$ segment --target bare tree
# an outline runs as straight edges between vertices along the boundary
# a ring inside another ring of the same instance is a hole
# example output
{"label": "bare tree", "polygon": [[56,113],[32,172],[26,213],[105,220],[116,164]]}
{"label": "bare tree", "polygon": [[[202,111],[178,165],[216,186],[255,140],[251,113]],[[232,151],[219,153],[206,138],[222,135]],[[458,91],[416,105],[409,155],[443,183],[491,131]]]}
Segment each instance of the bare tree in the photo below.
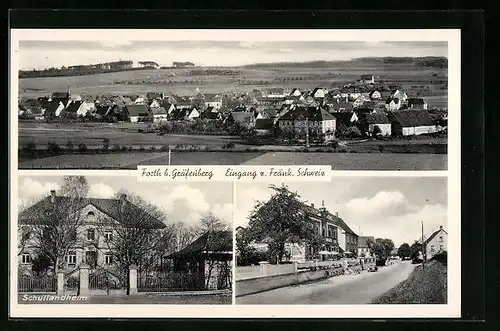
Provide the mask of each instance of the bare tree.
{"label": "bare tree", "polygon": [[180,250],[187,246],[195,240],[199,235],[199,229],[194,226],[188,226],[180,221],[173,224],[176,235],[176,251]]}
{"label": "bare tree", "polygon": [[26,229],[21,240],[21,245],[28,246],[32,249],[36,256],[48,258],[56,271],[65,267],[65,260],[69,250],[73,248],[77,242],[77,237],[78,229],[82,226],[83,218],[79,211],[84,205],[85,196],[88,191],[88,185],[85,177],[78,177],[68,176],[64,178],[64,183],[60,190],[61,196],[57,195],[55,191],[52,191],[47,203],[34,204],[21,212],[20,219]]}
{"label": "bare tree", "polygon": [[162,266],[163,256],[175,250],[175,232],[173,226],[166,226],[163,212],[157,207],[139,197],[122,190],[118,194],[119,198],[113,200],[111,208],[110,215],[101,215],[97,221],[97,230],[104,240],[96,243],[96,249],[100,250],[107,254],[111,255],[121,277],[128,286],[128,270],[131,265],[137,265],[141,273],[159,270]]}
{"label": "bare tree", "polygon": [[[205,254],[210,257],[205,260],[207,269],[206,272],[206,282],[205,287],[208,289],[213,272],[217,267],[219,276],[222,276],[222,281],[229,285],[230,283],[230,261],[218,258],[226,253],[222,251],[225,247],[230,247],[232,252],[232,235],[227,235],[230,231],[230,225],[214,215],[210,213],[204,216],[201,220],[198,229],[199,232],[207,235],[207,240],[205,250]],[[221,281],[221,277],[219,277],[219,282]]]}

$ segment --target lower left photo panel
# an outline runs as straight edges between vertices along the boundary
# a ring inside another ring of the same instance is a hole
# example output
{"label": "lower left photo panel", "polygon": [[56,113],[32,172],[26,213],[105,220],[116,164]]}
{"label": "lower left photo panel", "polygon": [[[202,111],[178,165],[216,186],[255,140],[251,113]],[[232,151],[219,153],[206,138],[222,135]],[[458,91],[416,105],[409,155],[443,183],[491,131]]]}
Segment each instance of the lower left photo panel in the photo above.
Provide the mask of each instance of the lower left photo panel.
{"label": "lower left photo panel", "polygon": [[17,236],[11,239],[17,241],[17,260],[15,262],[18,304],[66,303],[89,304],[232,304],[233,274],[233,182],[205,183],[150,183],[138,182],[135,176],[18,176],[18,201]]}

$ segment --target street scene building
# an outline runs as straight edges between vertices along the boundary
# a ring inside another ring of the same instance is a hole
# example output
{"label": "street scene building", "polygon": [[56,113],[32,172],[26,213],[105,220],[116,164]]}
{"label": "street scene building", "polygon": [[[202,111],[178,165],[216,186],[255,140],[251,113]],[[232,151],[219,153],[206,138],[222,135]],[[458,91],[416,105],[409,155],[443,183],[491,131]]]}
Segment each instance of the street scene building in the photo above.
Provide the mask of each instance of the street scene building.
{"label": "street scene building", "polygon": [[[237,304],[366,304],[389,303],[429,303],[446,302],[447,276],[447,233],[442,226],[425,237],[424,224],[446,221],[446,184],[442,179],[378,178],[368,178],[336,177],[333,183],[305,183],[263,187],[257,185],[236,184],[236,221],[241,224],[236,229],[236,273],[235,292]],[[263,197],[252,204],[248,201],[250,192]],[[421,199],[420,194],[432,196],[437,200],[433,203],[427,198]],[[321,208],[307,201],[321,199]],[[414,241],[416,235],[427,239]],[[414,215],[422,215],[422,221]],[[415,194],[415,189],[419,189],[421,193]],[[419,284],[426,287],[423,292]],[[327,195],[331,198],[322,200]]]}

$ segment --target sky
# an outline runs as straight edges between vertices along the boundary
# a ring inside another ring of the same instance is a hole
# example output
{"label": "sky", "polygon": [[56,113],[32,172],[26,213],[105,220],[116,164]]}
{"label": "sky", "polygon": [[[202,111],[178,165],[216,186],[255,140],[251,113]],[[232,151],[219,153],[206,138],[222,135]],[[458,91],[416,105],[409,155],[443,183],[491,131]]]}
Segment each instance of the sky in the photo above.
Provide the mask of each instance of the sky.
{"label": "sky", "polygon": [[[88,197],[97,198],[110,198],[122,188],[139,196],[162,209],[165,213],[168,224],[180,221],[190,226],[196,226],[205,213],[212,213],[227,223],[232,225],[233,202],[233,190],[231,182],[208,183],[167,183],[163,182],[151,183],[137,182],[136,177],[112,176],[107,177],[95,176],[86,176],[89,186],[89,192]],[[63,176],[19,176],[18,195],[20,204],[29,203],[48,196],[53,189],[57,191],[61,186]]]}
{"label": "sky", "polygon": [[[333,182],[317,183],[287,183],[289,189],[298,193],[305,202],[312,203],[317,207],[321,207],[323,199],[326,209],[333,213],[337,212],[353,231],[360,235],[392,239],[397,247],[404,242],[411,244],[421,236],[421,222],[424,221],[424,232],[426,236],[438,229],[441,224],[447,230],[447,178],[435,177],[342,177],[333,179]],[[266,183],[245,183],[241,182],[235,184],[235,205],[234,220],[235,226],[245,226],[256,200],[261,201],[267,201],[271,195],[272,191]]]}
{"label": "sky", "polygon": [[114,39],[114,41],[86,41],[82,40],[66,41],[60,41],[20,40],[19,45],[19,69],[24,70],[39,69],[84,64],[91,64],[112,61],[124,60],[139,61],[155,61],[161,66],[170,66],[174,62],[189,61],[201,66],[236,66],[257,63],[324,61],[349,60],[353,58],[364,57],[377,57],[392,56],[397,57],[414,56],[447,56],[448,51],[447,42],[439,41],[386,41],[382,42],[338,41],[207,41],[131,41]]}

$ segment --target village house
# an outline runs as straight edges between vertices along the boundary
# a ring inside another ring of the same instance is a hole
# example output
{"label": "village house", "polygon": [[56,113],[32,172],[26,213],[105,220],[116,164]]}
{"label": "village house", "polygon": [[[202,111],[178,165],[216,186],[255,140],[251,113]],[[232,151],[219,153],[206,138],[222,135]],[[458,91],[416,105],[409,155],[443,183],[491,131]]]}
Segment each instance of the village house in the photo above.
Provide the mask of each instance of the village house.
{"label": "village house", "polygon": [[48,101],[58,102],[62,102],[65,107],[71,99],[70,97],[71,95],[69,90],[69,88],[67,92],[54,92],[51,96]]}
{"label": "village house", "polygon": [[222,96],[218,95],[205,95],[204,100],[204,106],[205,108],[212,107],[217,110],[221,108],[222,106]]}
{"label": "village house", "polygon": [[352,112],[353,108],[354,108],[352,104],[352,103],[345,101],[341,101],[339,102],[335,102],[327,103],[326,106],[327,106],[330,113],[345,112]]}
{"label": "village house", "polygon": [[369,257],[367,258],[373,257],[371,253],[371,250],[368,243],[370,241],[374,243],[375,243],[375,238],[371,236],[359,236],[358,241],[357,252],[357,256],[360,257],[364,257],[362,258]]}
{"label": "village house", "polygon": [[150,102],[148,107],[151,109],[156,108],[160,108],[161,106],[160,101],[156,99],[154,99]]}
{"label": "village house", "polygon": [[283,88],[269,88],[271,89],[267,89],[266,94],[265,92],[266,97],[271,98],[284,98],[286,95]]}
{"label": "village house", "polygon": [[360,82],[364,84],[374,84],[375,82],[374,76],[372,75],[362,75],[360,79]]}
{"label": "village house", "polygon": [[62,111],[62,116],[75,118],[78,117],[82,117],[86,116],[89,111],[89,107],[87,105],[85,101],[70,101],[66,108]]}
{"label": "village house", "polygon": [[176,108],[175,104],[171,103],[168,99],[163,99],[162,104],[162,106],[169,115],[173,112]]}
{"label": "village house", "polygon": [[389,111],[396,111],[400,109],[402,104],[401,105],[401,100],[398,98],[391,97],[386,100],[386,110]]}
{"label": "village house", "polygon": [[315,99],[324,99],[327,93],[327,90],[322,88],[318,88],[318,87],[312,91],[311,96]]}
{"label": "village house", "polygon": [[427,110],[412,109],[392,112],[388,115],[391,122],[391,129],[392,135],[401,136],[417,135],[437,132],[437,126],[433,122],[433,121]]}
{"label": "village house", "polygon": [[52,102],[47,102],[42,104],[42,113],[45,118],[50,118],[59,117],[64,109],[65,108],[62,102],[60,101],[50,101]]}
{"label": "village house", "polygon": [[123,113],[124,113],[126,118],[128,118],[130,122],[135,123],[149,121],[150,116],[150,112],[145,104],[128,104],[130,105],[126,105],[123,109]]}
{"label": "village house", "polygon": [[382,98],[382,96],[380,92],[376,90],[374,90],[369,93],[370,100],[371,99],[378,100]]}
{"label": "village house", "polygon": [[289,94],[291,96],[300,97],[302,94],[299,89],[295,88],[293,88]]}
{"label": "village house", "polygon": [[291,131],[300,134],[305,133],[307,128],[308,128],[311,133],[319,134],[323,134],[326,141],[333,139],[335,137],[336,123],[336,118],[321,107],[298,107],[287,112],[278,119],[278,126],[284,131]]}
{"label": "village house", "polygon": [[380,134],[383,136],[390,136],[392,131],[391,130],[392,125],[390,120],[388,116],[383,112],[368,114],[364,117],[364,125],[362,125],[362,130],[372,135],[377,126],[380,130]]}
{"label": "village house", "polygon": [[257,135],[267,135],[272,134],[274,127],[274,119],[272,118],[265,118],[267,119],[259,118],[261,119],[256,119],[254,128],[255,128]]}
{"label": "village house", "polygon": [[65,258],[63,268],[67,277],[78,271],[79,266],[85,262],[90,266],[91,270],[112,268],[117,261],[110,252],[111,245],[106,244],[116,235],[116,223],[119,227],[124,222],[134,222],[139,226],[159,230],[165,227],[164,223],[151,216],[145,211],[127,200],[127,196],[123,194],[117,199],[85,198],[77,200],[69,197],[56,195],[56,191],[52,190],[48,196],[35,203],[19,214],[19,235],[21,242],[21,249],[18,262],[23,272],[30,273],[32,262],[37,256],[37,240],[47,220],[44,215],[50,215],[52,210],[72,208],[76,215],[71,217],[72,224],[76,224],[72,229],[68,229],[73,241]]}
{"label": "village house", "polygon": [[440,226],[439,229],[432,233],[424,242],[424,248],[426,255],[426,259],[429,260],[435,255],[442,252],[447,251],[447,232],[443,228],[443,226]]}
{"label": "village house", "polygon": [[424,99],[420,98],[408,98],[407,101],[408,108],[417,109],[427,110],[427,104]]}
{"label": "village house", "polygon": [[153,118],[153,122],[157,123],[167,121],[168,119],[168,112],[162,107],[154,107],[150,109],[151,114]]}
{"label": "village house", "polygon": [[232,112],[228,115],[224,121],[225,124],[230,125],[234,125],[235,123],[239,123],[239,124],[248,128],[251,128],[255,126],[256,119],[255,118],[254,114],[251,112],[245,112],[242,111],[238,112]]}
{"label": "village house", "polygon": [[400,90],[393,90],[392,92],[391,90],[392,98],[396,98],[400,100],[403,103],[407,101],[408,97],[406,93],[404,91]]}
{"label": "village house", "polygon": [[222,113],[221,113],[217,111],[213,111],[213,109],[214,108],[210,107],[201,113],[200,118],[205,120],[214,121],[221,121],[222,123],[223,118]]}

